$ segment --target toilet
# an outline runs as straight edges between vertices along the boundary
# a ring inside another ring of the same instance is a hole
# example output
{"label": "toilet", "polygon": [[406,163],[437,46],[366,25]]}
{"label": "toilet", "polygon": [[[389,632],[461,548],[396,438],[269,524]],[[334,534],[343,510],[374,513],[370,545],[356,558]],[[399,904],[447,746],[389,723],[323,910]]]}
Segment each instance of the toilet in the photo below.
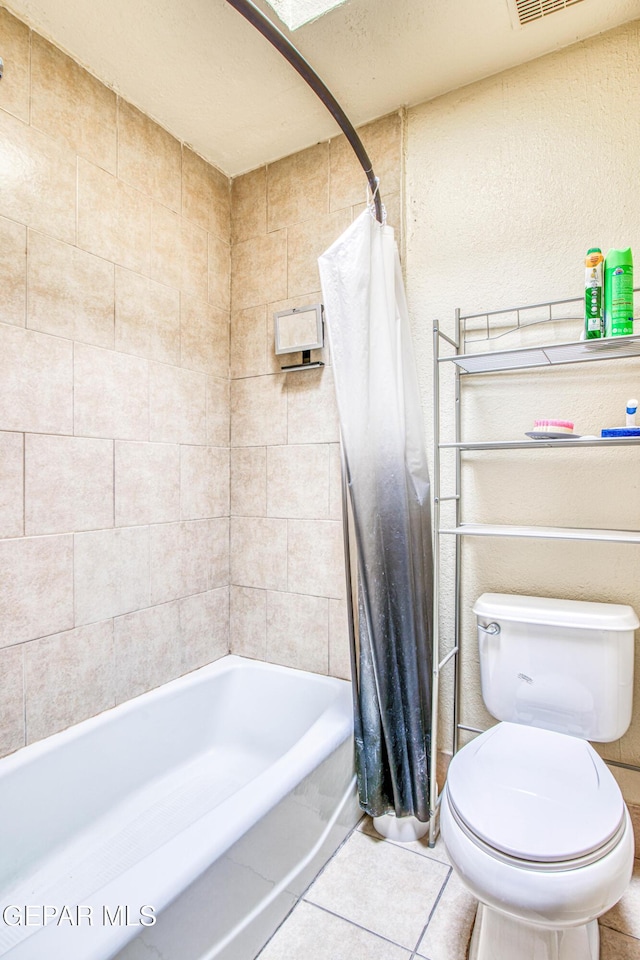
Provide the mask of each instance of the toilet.
{"label": "toilet", "polygon": [[629,728],[633,690],[634,631],[640,624],[631,606],[487,593],[480,597],[473,608],[477,618],[482,694],[486,707],[499,722],[453,755],[440,805],[441,833],[454,870],[479,903],[470,944],[469,960],[597,960],[599,953],[598,917],[611,908],[623,895],[633,871],[634,843],[631,822],[619,788],[610,771],[588,741],[615,741]]}

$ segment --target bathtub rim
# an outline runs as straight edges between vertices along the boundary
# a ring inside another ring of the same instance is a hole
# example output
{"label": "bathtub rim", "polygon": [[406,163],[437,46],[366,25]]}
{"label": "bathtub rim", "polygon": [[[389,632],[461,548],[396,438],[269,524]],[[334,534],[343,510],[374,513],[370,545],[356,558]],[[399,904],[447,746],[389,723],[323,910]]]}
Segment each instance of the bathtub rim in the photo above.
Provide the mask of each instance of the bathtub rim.
{"label": "bathtub rim", "polygon": [[[207,682],[211,677],[235,669],[300,675],[335,691],[335,695],[298,740],[264,770],[223,801],[114,878],[81,898],[83,905],[90,906],[98,916],[104,904],[137,904],[148,877],[153,877],[152,904],[158,913],[167,906],[213,862],[221,856],[353,733],[351,682],[230,654],[39,741],[34,742],[3,759],[2,766],[6,775],[56,748],[135,710],[194,685]],[[94,934],[100,927],[93,926],[91,942],[85,942],[85,929],[78,927],[67,952],[69,960],[98,960],[105,955],[104,949],[107,941],[120,951],[142,928],[103,927],[102,936]],[[5,956],[21,960],[30,956],[28,945],[34,943],[44,956],[54,943],[52,934],[61,927],[50,926],[32,928],[9,948]],[[225,831],[218,829],[221,819],[225,824]]]}

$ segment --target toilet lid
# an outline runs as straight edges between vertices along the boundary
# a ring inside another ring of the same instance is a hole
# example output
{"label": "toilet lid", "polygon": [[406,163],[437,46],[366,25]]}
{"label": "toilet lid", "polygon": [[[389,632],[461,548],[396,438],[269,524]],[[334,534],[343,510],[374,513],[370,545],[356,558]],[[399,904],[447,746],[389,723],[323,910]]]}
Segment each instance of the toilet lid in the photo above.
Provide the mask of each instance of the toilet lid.
{"label": "toilet lid", "polygon": [[623,821],[625,807],[618,785],[605,764],[588,742],[563,734],[503,721],[476,738],[452,758],[447,778],[448,797],[453,809],[471,832],[492,847],[512,857],[539,862],[557,862],[575,859],[595,851],[613,837]]}

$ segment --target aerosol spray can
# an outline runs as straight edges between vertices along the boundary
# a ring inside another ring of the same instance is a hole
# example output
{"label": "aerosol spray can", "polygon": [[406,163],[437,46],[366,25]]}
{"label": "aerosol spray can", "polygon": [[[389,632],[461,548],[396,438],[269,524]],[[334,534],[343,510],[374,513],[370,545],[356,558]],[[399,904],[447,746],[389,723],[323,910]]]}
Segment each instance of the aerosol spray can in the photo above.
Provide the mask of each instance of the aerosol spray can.
{"label": "aerosol spray can", "polygon": [[632,252],[630,248],[623,249],[613,249],[608,252],[605,263],[605,336],[625,336],[633,334],[633,265]]}
{"label": "aerosol spray can", "polygon": [[585,263],[585,339],[596,339],[604,336],[604,309],[603,286],[603,266],[604,258],[600,248],[592,248],[588,250]]}

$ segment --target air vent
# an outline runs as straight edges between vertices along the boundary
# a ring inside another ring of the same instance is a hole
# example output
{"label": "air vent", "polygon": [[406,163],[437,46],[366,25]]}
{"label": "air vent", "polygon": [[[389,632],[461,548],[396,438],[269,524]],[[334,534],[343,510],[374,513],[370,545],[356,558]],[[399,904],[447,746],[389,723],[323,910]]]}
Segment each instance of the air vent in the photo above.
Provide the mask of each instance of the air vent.
{"label": "air vent", "polygon": [[522,26],[549,15],[563,10],[578,3],[582,2],[582,0],[508,0],[514,23]]}

